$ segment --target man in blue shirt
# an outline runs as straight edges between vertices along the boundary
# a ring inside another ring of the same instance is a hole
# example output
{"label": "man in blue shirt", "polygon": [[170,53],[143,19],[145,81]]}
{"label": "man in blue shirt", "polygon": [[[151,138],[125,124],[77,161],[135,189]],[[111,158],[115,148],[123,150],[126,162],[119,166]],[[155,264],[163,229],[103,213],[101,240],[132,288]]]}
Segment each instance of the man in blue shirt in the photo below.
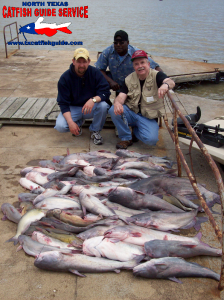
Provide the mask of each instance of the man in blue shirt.
{"label": "man in blue shirt", "polygon": [[[99,57],[95,65],[103,74],[109,84],[111,89],[116,92],[117,96],[120,90],[120,89],[124,83],[126,77],[134,71],[133,64],[131,58],[134,52],[139,49],[130,45],[129,44],[128,35],[124,30],[120,30],[115,33],[114,38],[114,43],[103,51]],[[158,71],[162,71],[158,64],[148,57],[150,63],[150,67]],[[110,72],[106,71],[108,66]]]}
{"label": "man in blue shirt", "polygon": [[74,136],[78,136],[82,134],[82,126],[86,118],[87,119],[93,119],[89,129],[92,132],[91,137],[93,140],[94,144],[99,145],[103,142],[100,133],[104,125],[109,107],[110,107],[109,103],[110,89],[109,85],[103,75],[97,68],[90,66],[89,52],[83,48],[77,48],[74,53],[73,62],[68,70],[61,75],[58,84],[58,95],[57,100],[59,107],[60,105],[61,112],[57,118],[55,128],[60,132],[71,132]]}

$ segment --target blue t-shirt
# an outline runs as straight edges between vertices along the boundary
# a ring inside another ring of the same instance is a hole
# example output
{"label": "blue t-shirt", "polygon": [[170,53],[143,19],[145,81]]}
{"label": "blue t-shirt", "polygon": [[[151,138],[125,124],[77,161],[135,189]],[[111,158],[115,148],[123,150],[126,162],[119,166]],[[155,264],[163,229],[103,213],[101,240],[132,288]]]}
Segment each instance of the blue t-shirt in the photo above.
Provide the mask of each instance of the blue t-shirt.
{"label": "blue t-shirt", "polygon": [[[118,55],[114,48],[114,45],[111,45],[104,50],[99,57],[96,63],[95,64],[96,68],[100,69],[101,70],[106,71],[106,70],[108,66],[111,73],[112,79],[116,82],[121,86],[123,85],[126,77],[133,72],[134,72],[133,64],[131,60],[131,58],[134,52],[141,49],[139,49],[130,45],[128,45],[128,52],[123,56]],[[160,66],[150,58],[148,58],[150,63],[150,67],[153,69]]]}

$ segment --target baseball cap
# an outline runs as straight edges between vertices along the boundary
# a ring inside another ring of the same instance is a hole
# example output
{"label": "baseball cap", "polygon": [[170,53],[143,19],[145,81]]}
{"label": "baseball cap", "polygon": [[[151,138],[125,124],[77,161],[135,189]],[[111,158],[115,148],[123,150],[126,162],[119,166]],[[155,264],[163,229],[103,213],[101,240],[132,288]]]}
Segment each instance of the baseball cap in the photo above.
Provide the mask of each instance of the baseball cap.
{"label": "baseball cap", "polygon": [[122,41],[128,41],[128,35],[125,31],[121,30],[120,30],[116,32],[114,36],[114,41],[117,37],[117,36],[121,37]]}
{"label": "baseball cap", "polygon": [[131,61],[132,61],[137,58],[148,58],[147,53],[145,51],[141,50],[138,50],[134,52],[132,56]]}
{"label": "baseball cap", "polygon": [[89,54],[88,50],[87,50],[84,48],[79,48],[75,50],[74,55],[74,59],[76,59],[76,60],[81,57],[87,60],[89,59]]}

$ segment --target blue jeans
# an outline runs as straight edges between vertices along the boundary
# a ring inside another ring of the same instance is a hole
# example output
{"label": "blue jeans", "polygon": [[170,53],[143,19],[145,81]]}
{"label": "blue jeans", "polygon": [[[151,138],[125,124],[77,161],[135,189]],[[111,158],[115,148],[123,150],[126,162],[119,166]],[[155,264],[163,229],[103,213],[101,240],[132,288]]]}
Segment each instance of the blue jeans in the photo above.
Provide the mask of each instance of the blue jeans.
{"label": "blue jeans", "polygon": [[119,137],[122,141],[125,141],[132,140],[132,135],[129,126],[133,127],[133,131],[136,137],[144,143],[148,145],[156,145],[156,144],[158,140],[158,135],[159,127],[157,122],[153,119],[149,119],[143,116],[139,113],[137,114],[131,110],[125,105],[123,105],[124,111],[123,115],[115,115],[114,112],[114,106],[111,107],[109,111],[110,117],[111,115],[112,120],[118,131]]}
{"label": "blue jeans", "polygon": [[[96,131],[101,131],[105,123],[105,122],[107,115],[108,110],[110,106],[104,101],[101,102],[97,103],[94,104],[94,105],[91,113],[87,114],[82,113],[82,107],[72,106],[70,106],[70,108],[71,116],[74,122],[80,127],[85,119],[93,119],[89,129],[91,132]],[[56,120],[56,124],[54,128],[57,130],[62,133],[65,132],[69,132],[69,127],[66,120],[61,112],[60,113]]]}

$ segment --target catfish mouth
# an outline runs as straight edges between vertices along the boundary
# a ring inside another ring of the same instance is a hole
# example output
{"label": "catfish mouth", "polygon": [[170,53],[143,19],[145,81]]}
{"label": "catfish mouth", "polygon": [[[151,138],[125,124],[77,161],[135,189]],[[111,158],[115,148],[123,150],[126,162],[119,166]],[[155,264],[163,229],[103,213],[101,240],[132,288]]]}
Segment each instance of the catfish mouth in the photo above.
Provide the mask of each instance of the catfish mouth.
{"label": "catfish mouth", "polygon": [[109,231],[104,234],[104,238],[102,239],[109,238],[110,238],[110,236],[112,232],[113,231]]}
{"label": "catfish mouth", "polygon": [[35,262],[39,262],[38,263],[42,262],[43,258],[43,256],[42,256],[39,254],[35,256]]}
{"label": "catfish mouth", "polygon": [[109,231],[105,233],[104,236],[103,240],[106,238],[111,238],[116,239],[120,241],[121,241],[125,240],[128,236],[128,233],[123,233],[117,232]]}
{"label": "catfish mouth", "polygon": [[149,256],[151,258],[155,258],[155,257],[152,252],[146,249],[145,248],[144,246],[143,250],[145,255]]}
{"label": "catfish mouth", "polygon": [[136,276],[144,277],[148,277],[148,272],[145,270],[140,268],[140,266],[137,266],[137,269],[134,268],[133,271],[133,275]]}

